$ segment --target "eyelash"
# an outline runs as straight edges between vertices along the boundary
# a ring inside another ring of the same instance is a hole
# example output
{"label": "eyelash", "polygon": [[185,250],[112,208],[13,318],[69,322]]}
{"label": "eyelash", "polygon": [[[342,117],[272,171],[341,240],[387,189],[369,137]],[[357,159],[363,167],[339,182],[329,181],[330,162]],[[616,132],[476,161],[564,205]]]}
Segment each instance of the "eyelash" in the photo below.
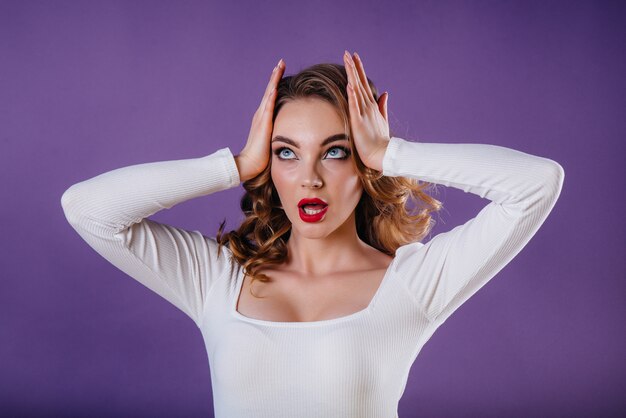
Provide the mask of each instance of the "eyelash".
{"label": "eyelash", "polygon": [[[350,149],[347,148],[342,146],[332,146],[327,152],[327,153],[334,149],[340,149],[345,152],[345,156],[343,157],[336,158],[332,158],[330,159],[337,160],[345,160],[350,157],[351,153]],[[281,158],[280,155],[283,150],[288,150],[292,152],[293,152],[290,148],[286,147],[282,147],[275,150],[274,153],[281,160],[290,160],[294,158]]]}

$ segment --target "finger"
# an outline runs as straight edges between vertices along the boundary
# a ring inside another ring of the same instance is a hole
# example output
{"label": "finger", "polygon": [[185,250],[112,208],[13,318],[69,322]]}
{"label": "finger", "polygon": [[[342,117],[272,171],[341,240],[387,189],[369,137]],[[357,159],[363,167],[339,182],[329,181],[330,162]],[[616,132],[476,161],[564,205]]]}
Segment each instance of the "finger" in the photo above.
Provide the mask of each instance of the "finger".
{"label": "finger", "polygon": [[360,111],[358,107],[358,100],[355,93],[353,86],[350,84],[348,84],[347,93],[348,96],[349,112],[352,118],[353,117],[360,116]]}
{"label": "finger", "polygon": [[281,78],[284,72],[285,65],[281,57],[278,63],[274,70],[270,84],[268,87],[270,89],[266,96],[264,108],[264,112],[272,117],[275,104],[277,92],[278,85]]}
{"label": "finger", "polygon": [[349,60],[349,54],[346,49],[343,57],[344,61],[344,65],[346,73],[348,79],[347,92],[350,108],[349,106],[350,112],[360,116],[360,111],[359,107],[358,98],[355,93],[354,88],[356,81],[354,79]]}
{"label": "finger", "polygon": [[355,95],[357,105],[359,109],[359,114],[365,111],[365,102],[362,93],[360,86],[359,88],[360,81],[353,62],[351,56],[346,52],[344,56],[346,71],[349,77],[349,81],[351,85]]}
{"label": "finger", "polygon": [[271,92],[273,88],[273,84],[278,70],[278,66],[279,65],[275,66],[270,77],[270,79],[263,94],[261,101],[257,109],[257,113],[261,113],[265,109],[267,102],[268,97]]}
{"label": "finger", "polygon": [[366,95],[370,100],[370,101],[375,102],[374,97],[369,85],[362,61],[359,55],[355,52],[354,54],[355,58],[356,67],[360,76],[360,79],[363,85]]}
{"label": "finger", "polygon": [[264,127],[269,127],[270,131],[269,136],[273,130],[272,121],[273,114],[276,100],[275,100],[277,89],[273,88],[269,93],[263,109],[263,112],[261,117],[260,122]]}
{"label": "finger", "polygon": [[271,89],[275,86],[282,76],[282,74],[284,70],[284,63],[282,59],[283,58],[281,58],[273,70],[267,87],[267,93],[271,92]]}
{"label": "finger", "polygon": [[356,94],[359,100],[360,108],[364,111],[366,105],[364,91],[362,87],[362,82],[359,75],[355,65],[353,57],[351,55],[350,59],[350,63],[352,70],[353,74],[353,78],[355,82],[353,86]]}
{"label": "finger", "polygon": [[355,89],[356,89],[363,111],[367,108],[368,104],[368,98],[367,93],[363,85],[363,81],[359,73],[354,60],[354,57],[350,56],[350,61],[353,71],[354,78],[356,79]]}
{"label": "finger", "polygon": [[278,64],[274,68],[271,75],[267,86],[260,104],[258,110],[264,109],[266,106],[268,97],[272,90],[277,87],[278,83],[282,77],[284,70],[285,66],[283,61],[281,57]]}
{"label": "finger", "polygon": [[273,109],[275,102],[275,97],[277,89],[273,88],[268,94],[268,95],[264,108],[264,112],[267,113],[271,111],[273,111]]}

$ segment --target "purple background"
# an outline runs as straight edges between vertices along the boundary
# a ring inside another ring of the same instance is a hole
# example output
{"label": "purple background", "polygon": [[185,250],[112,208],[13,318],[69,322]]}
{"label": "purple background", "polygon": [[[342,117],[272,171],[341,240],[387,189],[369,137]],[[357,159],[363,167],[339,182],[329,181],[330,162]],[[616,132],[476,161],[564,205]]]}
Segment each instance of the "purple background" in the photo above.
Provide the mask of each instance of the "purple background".
{"label": "purple background", "polygon": [[[205,156],[227,145],[235,155],[244,147],[252,118],[275,63],[284,57],[287,75],[316,62],[340,62],[344,48],[361,54],[368,75],[382,91],[388,90],[391,127],[396,136],[423,142],[475,142],[502,145],[558,161],[567,173],[561,197],[541,229],[520,254],[446,322],[428,342],[414,364],[399,409],[400,418],[454,416],[609,416],[625,412],[626,344],[624,182],[625,96],[625,9],[620,2],[528,1],[283,2],[117,1],[0,1],[0,121],[3,239],[0,290],[0,413],[20,412],[22,416],[211,416],[213,411],[209,367],[200,332],[188,317],[104,260],[88,246],[66,222],[60,203],[62,193],[72,184],[119,167],[146,162]],[[237,203],[243,192],[242,186],[158,212],[153,219],[213,235],[224,216],[230,231],[243,219]],[[488,201],[443,185],[435,196],[446,203],[433,233],[445,232],[475,216]]]}

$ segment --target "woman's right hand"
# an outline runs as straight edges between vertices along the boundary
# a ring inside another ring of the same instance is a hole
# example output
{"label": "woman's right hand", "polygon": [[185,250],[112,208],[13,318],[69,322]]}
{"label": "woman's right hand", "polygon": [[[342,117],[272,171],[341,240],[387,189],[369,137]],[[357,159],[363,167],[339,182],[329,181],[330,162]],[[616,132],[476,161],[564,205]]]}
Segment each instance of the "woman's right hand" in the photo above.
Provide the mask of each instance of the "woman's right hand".
{"label": "woman's right hand", "polygon": [[261,102],[254,115],[250,131],[246,145],[243,149],[235,158],[239,172],[241,182],[245,181],[255,177],[259,174],[267,167],[270,157],[270,144],[273,127],[272,120],[278,83],[281,79],[284,72],[285,66],[284,62],[281,58],[273,71]]}

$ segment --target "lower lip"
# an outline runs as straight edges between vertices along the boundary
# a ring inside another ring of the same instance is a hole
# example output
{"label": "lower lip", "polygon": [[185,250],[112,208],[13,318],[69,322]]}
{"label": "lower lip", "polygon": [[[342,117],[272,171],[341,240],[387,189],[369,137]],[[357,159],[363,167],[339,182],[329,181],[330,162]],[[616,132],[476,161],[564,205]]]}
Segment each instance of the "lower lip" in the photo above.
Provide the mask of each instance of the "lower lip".
{"label": "lower lip", "polygon": [[320,212],[312,215],[306,213],[302,207],[299,207],[299,214],[301,219],[306,222],[317,222],[321,220],[327,212],[328,206],[325,206]]}

